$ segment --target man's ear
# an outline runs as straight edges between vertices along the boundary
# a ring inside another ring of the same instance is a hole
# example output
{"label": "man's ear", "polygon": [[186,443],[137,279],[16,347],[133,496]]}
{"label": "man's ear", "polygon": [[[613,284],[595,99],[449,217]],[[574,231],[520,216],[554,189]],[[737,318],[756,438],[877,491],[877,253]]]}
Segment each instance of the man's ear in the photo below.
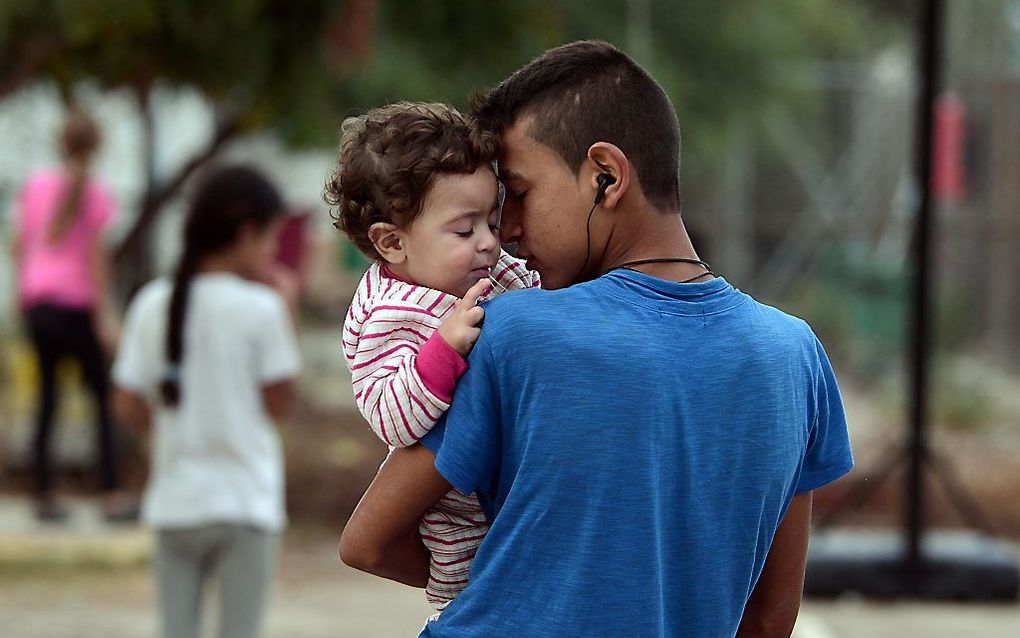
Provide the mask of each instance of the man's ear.
{"label": "man's ear", "polygon": [[392,223],[382,222],[376,222],[369,228],[368,235],[376,250],[387,263],[394,264],[399,264],[404,262],[406,258],[406,253],[403,239],[404,235],[401,229]]}
{"label": "man's ear", "polygon": [[615,208],[630,186],[631,168],[629,160],[620,148],[613,144],[606,142],[595,142],[588,150],[587,159],[582,169],[588,173],[585,177],[586,181],[590,181],[593,194],[599,190],[598,175],[607,174],[612,177],[613,181],[606,190],[601,206],[608,209]]}

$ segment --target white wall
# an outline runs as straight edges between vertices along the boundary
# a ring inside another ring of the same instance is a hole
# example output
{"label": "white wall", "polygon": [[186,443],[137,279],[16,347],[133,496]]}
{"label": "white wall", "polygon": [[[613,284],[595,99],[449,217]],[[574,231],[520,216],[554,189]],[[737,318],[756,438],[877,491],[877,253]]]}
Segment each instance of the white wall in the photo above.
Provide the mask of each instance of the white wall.
{"label": "white wall", "polygon": [[[15,199],[21,184],[33,171],[59,163],[58,150],[54,142],[64,113],[56,90],[50,85],[33,85],[0,102],[0,246],[0,328],[9,327],[14,317],[10,247]],[[119,204],[118,218],[110,231],[110,241],[120,241],[138,212],[135,205],[144,186],[142,151],[142,124],[133,97],[127,91],[103,92],[92,86],[83,86],[75,95],[96,118],[105,139],[94,164],[94,174],[113,189]],[[331,233],[329,216],[321,199],[322,186],[334,157],[334,139],[323,140],[322,151],[290,152],[269,134],[236,140],[223,149],[220,161],[241,161],[257,165],[272,177],[292,207],[312,211],[314,233]],[[157,155],[155,161],[157,176],[171,176],[206,144],[215,126],[211,106],[195,91],[160,88],[153,95]],[[180,198],[169,204],[156,228],[156,262],[162,271],[168,270],[179,248],[179,228],[184,201]]]}

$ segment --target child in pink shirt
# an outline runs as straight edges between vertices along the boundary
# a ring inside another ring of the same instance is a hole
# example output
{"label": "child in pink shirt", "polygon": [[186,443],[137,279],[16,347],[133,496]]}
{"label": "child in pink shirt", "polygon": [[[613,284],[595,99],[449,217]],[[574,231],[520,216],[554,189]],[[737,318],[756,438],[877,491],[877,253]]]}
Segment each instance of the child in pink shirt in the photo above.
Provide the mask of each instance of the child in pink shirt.
{"label": "child in pink shirt", "polygon": [[[467,367],[466,358],[479,334],[484,311],[477,304],[480,299],[495,292],[539,286],[538,276],[501,250],[497,235],[502,193],[492,166],[498,151],[498,139],[473,127],[464,116],[446,105],[396,103],[344,122],[337,169],[326,186],[325,200],[336,208],[336,224],[373,262],[356,291],[343,327],[343,353],[352,374],[356,403],[374,431],[390,448],[411,446],[428,433],[449,406],[457,381]],[[430,555],[430,572],[426,592],[428,601],[440,611],[466,586],[470,563],[488,527],[476,498],[453,490],[424,517],[418,530]]]}
{"label": "child in pink shirt", "polygon": [[[56,169],[37,172],[25,183],[18,196],[18,240],[20,256],[18,286],[20,308],[25,309],[44,303],[90,311],[98,304],[94,259],[95,243],[101,240],[101,234],[111,221],[115,207],[114,198],[100,182],[87,176],[76,177]],[[63,222],[64,230],[58,231],[55,227],[61,224],[58,218],[68,197],[75,197],[78,203],[73,218]]]}
{"label": "child in pink shirt", "polygon": [[55,500],[50,462],[50,445],[57,399],[56,367],[62,357],[71,356],[81,364],[82,377],[95,399],[99,457],[107,518],[114,520],[132,519],[135,511],[121,487],[108,408],[108,380],[104,349],[112,350],[116,332],[107,255],[102,233],[112,218],[115,206],[111,193],[89,174],[89,163],[100,142],[98,127],[84,112],[71,110],[60,136],[65,163],[60,169],[42,171],[30,177],[19,193],[14,253],[17,272],[18,300],[36,353],[40,377],[39,401],[35,438],[36,515],[44,521],[61,521],[67,513]]}

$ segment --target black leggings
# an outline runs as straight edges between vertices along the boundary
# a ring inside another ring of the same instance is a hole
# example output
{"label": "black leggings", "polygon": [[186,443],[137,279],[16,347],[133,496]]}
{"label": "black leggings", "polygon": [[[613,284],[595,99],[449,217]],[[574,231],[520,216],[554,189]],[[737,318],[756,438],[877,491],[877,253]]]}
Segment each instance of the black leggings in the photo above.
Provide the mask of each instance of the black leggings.
{"label": "black leggings", "polygon": [[56,367],[64,356],[74,357],[80,364],[84,381],[95,399],[96,413],[97,446],[102,490],[108,491],[120,488],[108,401],[109,382],[103,352],[93,328],[92,317],[89,311],[65,308],[44,304],[30,308],[27,313],[28,328],[36,352],[41,382],[35,438],[35,456],[36,492],[39,497],[49,497],[52,492],[52,470],[50,460],[50,442],[57,399],[56,392]]}

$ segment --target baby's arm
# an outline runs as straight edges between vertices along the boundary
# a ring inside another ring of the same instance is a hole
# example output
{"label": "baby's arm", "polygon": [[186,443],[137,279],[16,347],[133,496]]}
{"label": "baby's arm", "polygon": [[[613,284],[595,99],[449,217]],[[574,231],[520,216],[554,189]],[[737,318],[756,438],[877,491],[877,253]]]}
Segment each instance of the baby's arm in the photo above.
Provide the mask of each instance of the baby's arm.
{"label": "baby's arm", "polygon": [[440,320],[422,309],[410,307],[376,309],[368,320],[362,324],[351,368],[356,404],[375,434],[387,444],[396,447],[405,447],[415,443],[428,432],[447,409],[457,380],[466,368],[466,363],[443,339],[437,330]]}
{"label": "baby's arm", "polygon": [[394,447],[409,447],[428,433],[448,408],[457,381],[467,368],[464,358],[477,339],[483,312],[475,303],[486,286],[480,282],[465,295],[451,315],[442,323],[426,309],[410,305],[376,307],[356,335],[347,327],[345,339],[357,338],[357,347],[350,363],[356,403],[372,429],[385,443]]}
{"label": "baby's arm", "polygon": [[492,277],[501,288],[506,291],[540,287],[541,283],[538,271],[528,270],[524,261],[513,257],[502,250],[500,256],[492,272]]}

